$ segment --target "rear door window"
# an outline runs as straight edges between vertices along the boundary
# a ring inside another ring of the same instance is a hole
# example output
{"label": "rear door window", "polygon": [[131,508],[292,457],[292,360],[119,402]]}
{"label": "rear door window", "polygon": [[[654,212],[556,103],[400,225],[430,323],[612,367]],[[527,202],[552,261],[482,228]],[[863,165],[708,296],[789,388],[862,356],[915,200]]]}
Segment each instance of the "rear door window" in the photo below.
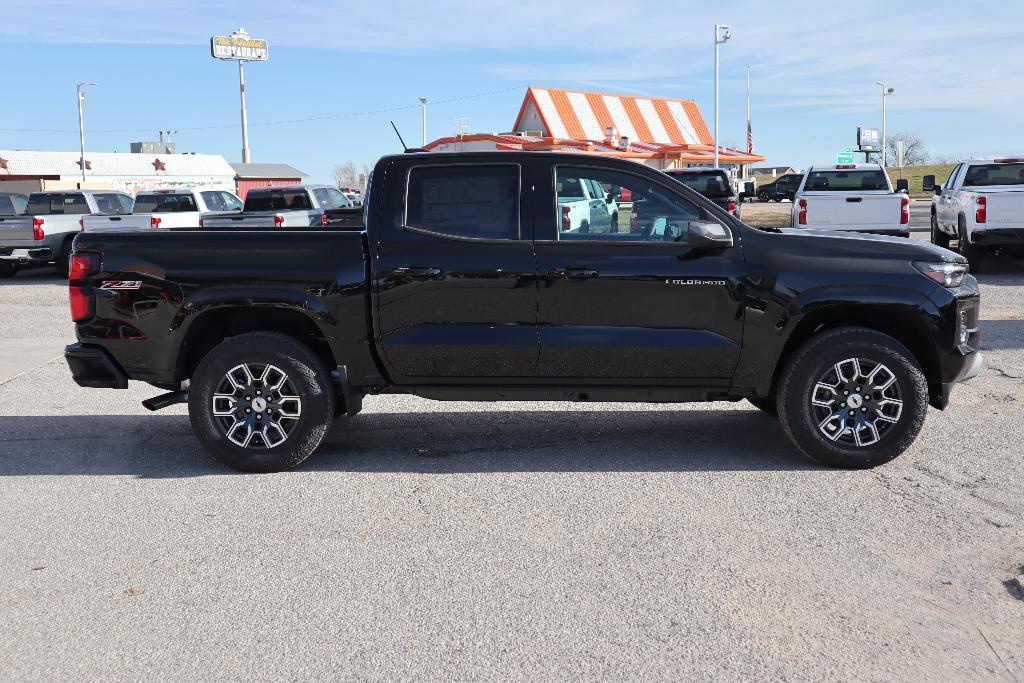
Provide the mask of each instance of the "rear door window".
{"label": "rear door window", "polygon": [[452,165],[411,168],[408,178],[405,223],[407,227],[458,238],[514,240],[519,238],[520,171],[517,165]]}
{"label": "rear door window", "polygon": [[70,214],[81,215],[90,213],[90,208],[85,196],[79,193],[64,193],[60,194],[35,194],[30,196],[26,213],[34,215],[65,215]]}
{"label": "rear door window", "polygon": [[211,191],[201,192],[201,196],[205,204],[208,211],[213,211],[217,212],[229,210],[226,206],[221,192]]}
{"label": "rear door window", "polygon": [[224,205],[228,211],[234,211],[241,210],[242,206],[242,202],[234,195],[229,192],[220,192]]}
{"label": "rear door window", "polygon": [[310,198],[306,190],[302,189],[276,189],[270,190],[263,189],[250,191],[246,196],[245,211],[271,211],[294,210],[309,210],[313,208]]}

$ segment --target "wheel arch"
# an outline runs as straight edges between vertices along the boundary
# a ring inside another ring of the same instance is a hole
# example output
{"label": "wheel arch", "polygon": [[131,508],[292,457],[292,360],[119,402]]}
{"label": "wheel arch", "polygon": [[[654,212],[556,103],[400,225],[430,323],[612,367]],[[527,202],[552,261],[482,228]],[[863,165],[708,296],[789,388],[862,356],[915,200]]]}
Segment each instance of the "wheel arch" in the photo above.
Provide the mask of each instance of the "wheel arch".
{"label": "wheel arch", "polygon": [[778,359],[772,375],[771,391],[775,391],[781,374],[794,353],[805,343],[822,332],[842,327],[856,327],[874,330],[893,337],[908,349],[920,366],[928,382],[930,396],[935,396],[941,389],[940,361],[934,342],[935,333],[932,329],[926,316],[918,308],[908,305],[850,304],[838,304],[822,307],[806,313],[796,325],[788,338]]}

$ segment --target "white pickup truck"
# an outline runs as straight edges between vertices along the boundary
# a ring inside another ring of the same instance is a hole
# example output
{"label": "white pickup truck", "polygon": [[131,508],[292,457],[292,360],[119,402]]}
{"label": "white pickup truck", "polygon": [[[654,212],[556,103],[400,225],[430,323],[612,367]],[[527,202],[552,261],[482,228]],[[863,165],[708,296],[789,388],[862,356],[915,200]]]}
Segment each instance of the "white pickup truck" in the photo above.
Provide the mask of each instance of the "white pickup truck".
{"label": "white pickup truck", "polygon": [[572,175],[558,178],[558,199],[561,232],[579,234],[604,234],[619,232],[619,217],[618,204],[612,194],[606,191],[604,187],[594,179]]}
{"label": "white pickup truck", "polygon": [[933,244],[948,248],[951,240],[957,240],[957,250],[968,259],[971,274],[979,271],[984,253],[1010,247],[1024,247],[1024,157],[965,161],[955,167],[944,185],[936,185],[931,207],[931,234]]}
{"label": "white pickup truck", "polygon": [[806,172],[793,200],[793,226],[798,229],[860,232],[909,237],[909,197],[902,193],[894,193],[890,180],[884,170],[877,164],[841,164],[824,166],[811,166]]}
{"label": "white pickup truck", "polygon": [[247,192],[242,212],[213,214],[202,219],[202,227],[215,230],[247,230],[273,228],[280,229],[290,229],[327,228],[329,219],[326,212],[331,209],[352,208],[352,203],[335,187],[324,185],[303,185],[253,188]]}
{"label": "white pickup truck", "polygon": [[200,220],[211,214],[227,212],[241,212],[242,202],[233,194],[224,190],[197,188],[161,189],[140,191],[136,197],[133,212],[129,215],[106,215],[100,214],[83,217],[83,232],[116,232],[156,229],[194,229],[200,227]]}
{"label": "white pickup truck", "polygon": [[111,190],[63,190],[30,193],[24,216],[0,216],[0,277],[12,277],[23,267],[54,263],[60,276],[66,277],[72,240],[83,228],[84,218],[92,214],[130,214],[133,208],[133,199],[129,195]]}

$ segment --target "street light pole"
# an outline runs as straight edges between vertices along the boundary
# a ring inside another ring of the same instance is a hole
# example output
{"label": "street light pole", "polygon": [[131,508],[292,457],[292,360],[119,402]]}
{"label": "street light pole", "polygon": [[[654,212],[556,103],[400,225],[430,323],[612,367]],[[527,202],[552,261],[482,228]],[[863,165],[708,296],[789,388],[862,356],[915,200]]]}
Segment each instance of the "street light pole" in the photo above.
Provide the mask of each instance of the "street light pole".
{"label": "street light pole", "polygon": [[882,92],[882,116],[881,139],[881,143],[880,164],[882,168],[886,168],[886,98],[894,92],[894,88],[887,88],[885,82],[876,82],[876,84],[881,86]]}
{"label": "street light pole", "polygon": [[727,25],[716,24],[714,32],[714,134],[713,138],[714,156],[714,167],[719,169],[719,45],[728,41],[731,37],[731,27]]}
{"label": "street light pole", "polygon": [[79,161],[81,169],[82,182],[86,182],[86,166],[84,152],[85,146],[84,125],[83,102],[85,95],[83,88],[87,86],[94,86],[97,84],[90,82],[78,82],[76,90],[80,133],[80,159]]}
{"label": "street light pole", "polygon": [[425,147],[427,143],[427,98],[420,96],[419,101],[421,102],[422,112],[422,142],[421,147]]}

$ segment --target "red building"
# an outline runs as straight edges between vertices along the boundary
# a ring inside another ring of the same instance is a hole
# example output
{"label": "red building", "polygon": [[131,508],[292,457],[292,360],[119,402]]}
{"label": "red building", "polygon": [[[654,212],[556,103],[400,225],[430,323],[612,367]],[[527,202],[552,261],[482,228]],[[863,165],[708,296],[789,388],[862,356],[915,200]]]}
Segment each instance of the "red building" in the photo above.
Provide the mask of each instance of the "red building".
{"label": "red building", "polygon": [[244,200],[246,193],[251,189],[259,187],[296,185],[301,183],[303,178],[308,177],[308,175],[286,164],[262,163],[232,163],[231,165],[236,174],[236,185],[237,195]]}

